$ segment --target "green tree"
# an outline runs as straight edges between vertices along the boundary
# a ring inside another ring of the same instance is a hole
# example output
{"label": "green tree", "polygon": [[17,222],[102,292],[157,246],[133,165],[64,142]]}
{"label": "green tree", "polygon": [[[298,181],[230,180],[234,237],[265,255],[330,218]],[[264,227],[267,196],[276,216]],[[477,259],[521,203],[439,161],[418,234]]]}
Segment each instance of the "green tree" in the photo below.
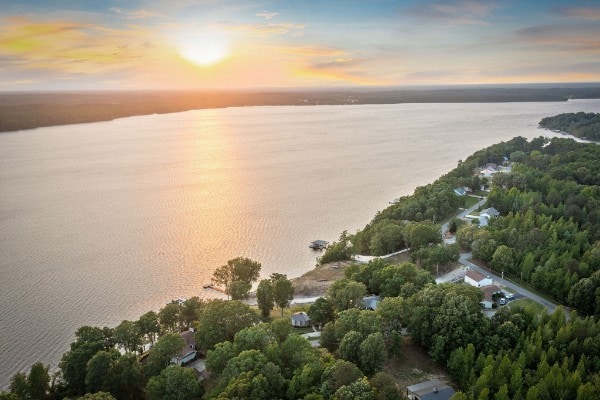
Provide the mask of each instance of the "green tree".
{"label": "green tree", "polygon": [[169,333],[159,338],[154,346],[150,349],[145,368],[146,375],[150,377],[157,375],[166,367],[170,364],[172,358],[176,357],[181,351],[185,344],[184,339],[179,334],[173,333]]}
{"label": "green tree", "polygon": [[175,302],[171,302],[166,305],[159,311],[158,315],[160,323],[164,331],[173,333],[177,331],[177,325],[180,319],[181,306]]}
{"label": "green tree", "polygon": [[232,300],[244,300],[248,298],[250,289],[251,289],[251,284],[239,280],[237,281],[232,281],[227,290],[227,294],[229,295]]}
{"label": "green tree", "polygon": [[227,341],[215,344],[213,349],[208,351],[206,357],[206,367],[210,370],[212,375],[218,377],[222,373],[230,359],[231,359],[237,355],[237,352],[235,351],[232,343]]}
{"label": "green tree", "polygon": [[401,398],[400,392],[396,386],[394,379],[389,375],[383,372],[377,372],[370,380],[371,386],[375,389],[376,395],[376,400],[396,400]]}
{"label": "green tree", "polygon": [[188,400],[201,399],[203,394],[203,389],[194,372],[190,369],[175,365],[171,365],[166,368],[158,375],[153,377],[149,380],[146,388],[148,396],[150,400]]}
{"label": "green tree", "polygon": [[366,294],[366,288],[364,284],[346,279],[342,279],[333,283],[328,290],[328,296],[331,303],[336,311],[341,311],[356,307],[360,307],[362,304],[362,299]]}
{"label": "green tree", "polygon": [[475,233],[478,231],[479,227],[475,225],[471,224],[472,225],[464,225],[460,227],[457,231],[456,236],[456,242],[461,249],[467,250],[472,250],[472,245],[474,238]]}
{"label": "green tree", "polygon": [[279,342],[284,342],[287,338],[292,332],[292,328],[290,322],[285,319],[276,319],[270,323],[271,331],[274,338]]}
{"label": "green tree", "polygon": [[41,362],[37,362],[31,366],[29,374],[27,377],[28,392],[30,399],[41,400],[47,399],[50,394],[50,376],[48,372],[48,367],[43,365]]}
{"label": "green tree", "polygon": [[141,316],[136,323],[138,326],[141,334],[146,336],[146,337],[153,346],[157,336],[160,332],[160,327],[159,318],[157,313],[153,311],[149,311]]}
{"label": "green tree", "polygon": [[493,254],[491,262],[492,267],[498,271],[513,271],[514,267],[514,263],[512,251],[508,246],[504,245],[498,246]]}
{"label": "green tree", "polygon": [[360,345],[359,350],[359,365],[361,370],[368,375],[372,375],[381,369],[387,357],[386,347],[383,336],[380,332],[377,332],[369,335]]}
{"label": "green tree", "polygon": [[266,319],[270,317],[270,313],[274,306],[273,289],[273,285],[269,279],[260,280],[256,293],[258,306],[261,312],[262,319]]}
{"label": "green tree", "polygon": [[281,316],[283,316],[284,307],[285,308],[289,307],[290,303],[293,299],[294,293],[294,288],[291,281],[287,277],[285,274],[273,273],[270,278],[272,283],[273,291],[273,296],[275,304],[281,309]]}
{"label": "green tree", "polygon": [[111,329],[87,326],[79,328],[76,332],[76,341],[71,344],[70,350],[64,354],[59,364],[67,389],[73,395],[79,395],[85,393],[85,379],[88,361],[99,351],[103,350],[107,350],[113,347],[112,333]]}
{"label": "green tree", "polygon": [[480,259],[487,262],[491,260],[494,253],[498,245],[496,241],[493,237],[491,233],[487,230],[479,229],[475,234],[473,238],[472,248],[473,256],[478,259]]}
{"label": "green tree", "polygon": [[138,325],[131,321],[123,320],[114,330],[114,341],[128,353],[138,351],[142,344],[141,332]]}
{"label": "green tree", "polygon": [[326,398],[332,395],[341,387],[350,384],[363,377],[364,375],[356,365],[348,361],[342,360],[337,360],[334,364],[326,368],[323,374],[323,384],[321,388],[321,392]]}
{"label": "green tree", "polygon": [[312,323],[317,326],[324,326],[328,322],[333,321],[335,313],[333,306],[330,301],[323,297],[319,297],[316,301],[309,306],[308,314]]}
{"label": "green tree", "polygon": [[337,400],[376,400],[376,395],[372,388],[367,379],[363,377],[348,385],[344,385],[337,390],[332,398],[332,399]]}
{"label": "green tree", "polygon": [[11,378],[10,387],[10,392],[14,395],[20,400],[28,400],[29,390],[27,379],[27,375],[24,373],[17,373]]}
{"label": "green tree", "polygon": [[232,284],[235,282],[240,282],[242,283],[234,285],[236,297],[237,296],[243,295],[243,288],[247,288],[246,294],[250,290],[252,283],[258,279],[260,272],[261,264],[248,258],[238,257],[228,261],[227,264],[220,267],[215,270],[212,280],[214,284],[224,286],[226,294],[231,296],[232,292]]}
{"label": "green tree", "polygon": [[197,321],[204,305],[203,299],[202,301],[198,296],[194,296],[184,301],[182,305],[180,312],[180,319],[186,327],[189,327],[193,322]]}
{"label": "green tree", "polygon": [[363,336],[359,332],[352,330],[344,335],[339,345],[339,352],[340,358],[351,362],[355,364],[358,364],[360,356],[360,346],[363,341]]}
{"label": "green tree", "polygon": [[196,342],[201,350],[206,351],[212,349],[216,344],[226,340],[233,341],[235,334],[245,328],[251,326],[259,321],[259,317],[248,305],[236,300],[229,301],[217,300],[212,300],[206,304],[200,317],[199,326],[195,334]]}
{"label": "green tree", "polygon": [[116,361],[119,357],[119,353],[114,349],[107,351],[100,351],[91,358],[87,364],[87,368],[85,380],[86,386],[86,390],[89,392],[97,392],[99,391],[110,392],[114,377],[111,373],[111,371]]}
{"label": "green tree", "polygon": [[441,226],[427,221],[423,221],[425,222],[413,223],[407,225],[404,231],[404,235],[413,252],[430,244],[436,244],[441,242]]}

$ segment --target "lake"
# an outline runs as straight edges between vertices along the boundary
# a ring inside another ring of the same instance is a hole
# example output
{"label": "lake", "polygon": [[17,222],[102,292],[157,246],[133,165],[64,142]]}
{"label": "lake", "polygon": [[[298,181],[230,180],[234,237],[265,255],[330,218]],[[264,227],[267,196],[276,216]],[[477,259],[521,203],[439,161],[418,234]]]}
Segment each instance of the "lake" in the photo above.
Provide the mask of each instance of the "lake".
{"label": "lake", "polygon": [[320,253],[307,248],[314,239],[336,240],[342,230],[353,232],[361,228],[392,199],[412,193],[415,187],[431,182],[477,150],[518,135],[528,138],[556,134],[536,128],[540,118],[564,112],[600,112],[600,99],[550,103],[432,104],[228,108],[126,118],[108,122],[52,127],[0,134],[0,387],[7,387],[10,377],[39,360],[55,368],[80,325],[116,326],[122,319],[136,319],[147,310],[157,310],[170,300],[182,297],[214,297],[215,292],[201,288],[209,282],[214,269],[239,255],[262,262],[262,278],[276,271],[295,278],[313,267]]}

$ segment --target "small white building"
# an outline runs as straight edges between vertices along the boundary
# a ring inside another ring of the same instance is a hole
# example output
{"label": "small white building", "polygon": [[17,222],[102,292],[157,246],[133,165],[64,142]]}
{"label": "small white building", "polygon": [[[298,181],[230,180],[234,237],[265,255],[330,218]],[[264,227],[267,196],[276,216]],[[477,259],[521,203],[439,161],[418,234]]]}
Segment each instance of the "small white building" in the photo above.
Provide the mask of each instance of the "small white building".
{"label": "small white building", "polygon": [[489,277],[487,277],[476,271],[471,270],[466,273],[464,278],[464,282],[475,287],[479,287],[480,288],[485,286],[492,285],[492,279]]}
{"label": "small white building", "polygon": [[306,327],[311,325],[310,319],[308,315],[304,312],[297,312],[299,313],[294,313],[291,317],[291,323],[293,327]]}

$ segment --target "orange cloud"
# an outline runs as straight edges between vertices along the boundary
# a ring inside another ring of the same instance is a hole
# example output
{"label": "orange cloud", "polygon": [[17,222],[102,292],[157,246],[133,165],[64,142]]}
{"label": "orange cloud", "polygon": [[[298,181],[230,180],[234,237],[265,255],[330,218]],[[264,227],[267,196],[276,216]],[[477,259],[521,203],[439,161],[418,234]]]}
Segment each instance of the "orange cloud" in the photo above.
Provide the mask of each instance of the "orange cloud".
{"label": "orange cloud", "polygon": [[5,23],[0,30],[0,54],[10,59],[2,67],[16,69],[29,68],[74,73],[94,74],[131,66],[132,63],[136,63],[138,59],[151,56],[155,50],[149,41],[148,32],[139,27],[130,27],[124,30],[112,29],[92,24],[63,21],[40,22],[19,17],[5,18]]}

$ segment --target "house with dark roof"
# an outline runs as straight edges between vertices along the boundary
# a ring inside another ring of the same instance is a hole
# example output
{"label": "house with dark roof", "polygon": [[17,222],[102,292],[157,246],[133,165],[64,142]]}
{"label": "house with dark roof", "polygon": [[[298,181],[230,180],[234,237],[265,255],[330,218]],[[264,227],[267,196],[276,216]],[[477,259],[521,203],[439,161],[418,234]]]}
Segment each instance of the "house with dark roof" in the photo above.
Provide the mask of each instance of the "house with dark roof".
{"label": "house with dark roof", "polygon": [[501,292],[501,290],[498,286],[494,285],[488,285],[480,288],[484,295],[484,299],[481,303],[484,309],[492,309],[494,304],[493,297],[496,294]]}
{"label": "house with dark roof", "polygon": [[434,379],[413,385],[407,387],[406,397],[412,400],[448,400],[455,394],[455,390],[438,379]]}
{"label": "house with dark roof", "polygon": [[184,341],[184,345],[181,350],[179,354],[170,361],[174,364],[183,365],[188,363],[196,359],[197,355],[195,339],[193,330],[187,330],[189,331],[180,332],[179,334]]}

